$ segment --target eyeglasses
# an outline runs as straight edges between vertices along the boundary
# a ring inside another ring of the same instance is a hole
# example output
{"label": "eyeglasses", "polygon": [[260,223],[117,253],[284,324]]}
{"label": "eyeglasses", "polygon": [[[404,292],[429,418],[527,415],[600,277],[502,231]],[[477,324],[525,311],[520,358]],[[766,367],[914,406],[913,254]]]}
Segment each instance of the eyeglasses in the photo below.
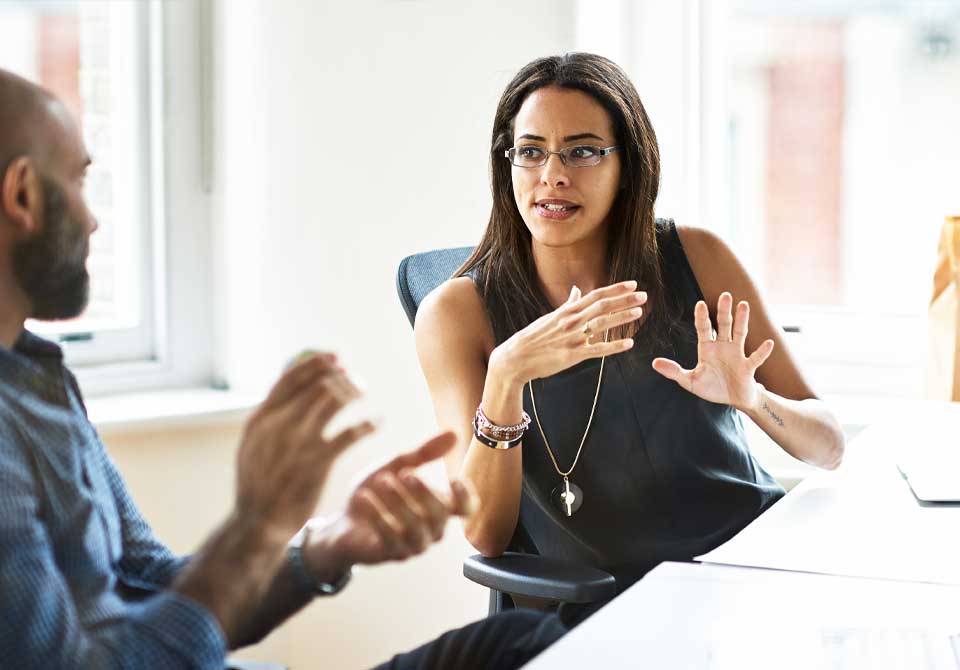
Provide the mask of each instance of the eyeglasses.
{"label": "eyeglasses", "polygon": [[550,151],[534,145],[527,145],[508,149],[503,153],[513,165],[525,168],[534,168],[544,166],[547,162],[550,155],[554,154],[559,155],[563,164],[572,167],[588,167],[597,165],[605,155],[621,150],[621,146],[612,146],[605,148],[588,145],[580,145],[567,147],[557,151]]}

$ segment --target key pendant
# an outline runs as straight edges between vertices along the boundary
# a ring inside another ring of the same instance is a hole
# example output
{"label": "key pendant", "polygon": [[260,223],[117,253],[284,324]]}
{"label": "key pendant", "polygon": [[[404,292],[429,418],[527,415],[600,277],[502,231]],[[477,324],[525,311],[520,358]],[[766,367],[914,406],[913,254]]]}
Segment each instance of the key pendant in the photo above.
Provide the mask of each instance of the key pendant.
{"label": "key pendant", "polygon": [[568,517],[571,517],[574,513],[580,509],[583,499],[583,491],[575,484],[571,483],[567,477],[564,477],[563,484],[557,487],[552,491],[551,498],[560,511]]}

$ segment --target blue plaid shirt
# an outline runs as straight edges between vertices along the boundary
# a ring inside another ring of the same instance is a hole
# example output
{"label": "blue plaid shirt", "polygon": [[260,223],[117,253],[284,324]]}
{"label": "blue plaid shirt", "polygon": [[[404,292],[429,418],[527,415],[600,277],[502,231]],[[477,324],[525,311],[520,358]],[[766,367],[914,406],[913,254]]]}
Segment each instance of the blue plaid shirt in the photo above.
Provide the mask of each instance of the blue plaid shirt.
{"label": "blue plaid shirt", "polygon": [[0,607],[0,664],[4,668],[68,668],[139,669],[222,668],[226,649],[224,637],[214,617],[198,604],[166,588],[185,563],[157,540],[132,501],[123,482],[86,415],[75,379],[63,365],[61,348],[25,331],[12,351],[0,347]]}

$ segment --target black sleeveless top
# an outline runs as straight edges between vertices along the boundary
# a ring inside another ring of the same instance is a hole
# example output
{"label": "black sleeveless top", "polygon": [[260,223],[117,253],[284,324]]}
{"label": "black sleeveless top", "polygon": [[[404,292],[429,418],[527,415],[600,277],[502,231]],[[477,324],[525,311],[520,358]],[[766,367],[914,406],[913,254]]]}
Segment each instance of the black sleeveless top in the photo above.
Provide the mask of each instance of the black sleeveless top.
{"label": "black sleeveless top", "polygon": [[[657,355],[669,356],[688,369],[697,364],[697,343],[692,310],[703,295],[687,260],[672,220],[657,223],[665,285],[682,298],[684,336],[673,338],[674,351],[643,351],[639,348],[607,358],[593,422],[577,466],[568,479],[583,490],[582,507],[569,518],[551,500],[551,492],[564,482],[554,468],[535,422],[523,437],[523,489],[515,543],[542,555],[606,569],[616,575],[619,589],[627,587],[662,560],[688,560],[725,542],[785,494],[783,489],[762,469],[749,450],[739,414],[732,407],[702,400],[654,371],[650,363]],[[561,471],[571,467],[588,419],[596,387],[600,360],[589,360],[550,377],[533,381],[540,419]],[[524,409],[533,417],[528,385],[524,390]]]}

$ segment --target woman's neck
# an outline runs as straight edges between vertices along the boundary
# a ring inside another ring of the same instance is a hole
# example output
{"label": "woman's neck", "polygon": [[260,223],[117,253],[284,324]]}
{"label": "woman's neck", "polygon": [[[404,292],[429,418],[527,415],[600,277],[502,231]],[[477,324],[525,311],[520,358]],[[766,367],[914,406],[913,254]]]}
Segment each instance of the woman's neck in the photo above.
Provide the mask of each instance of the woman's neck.
{"label": "woman's neck", "polygon": [[532,246],[533,256],[541,286],[545,296],[552,307],[556,308],[567,300],[574,285],[578,287],[584,295],[590,291],[608,284],[609,280],[606,258],[605,243],[584,242],[574,247],[547,247],[534,241]]}

